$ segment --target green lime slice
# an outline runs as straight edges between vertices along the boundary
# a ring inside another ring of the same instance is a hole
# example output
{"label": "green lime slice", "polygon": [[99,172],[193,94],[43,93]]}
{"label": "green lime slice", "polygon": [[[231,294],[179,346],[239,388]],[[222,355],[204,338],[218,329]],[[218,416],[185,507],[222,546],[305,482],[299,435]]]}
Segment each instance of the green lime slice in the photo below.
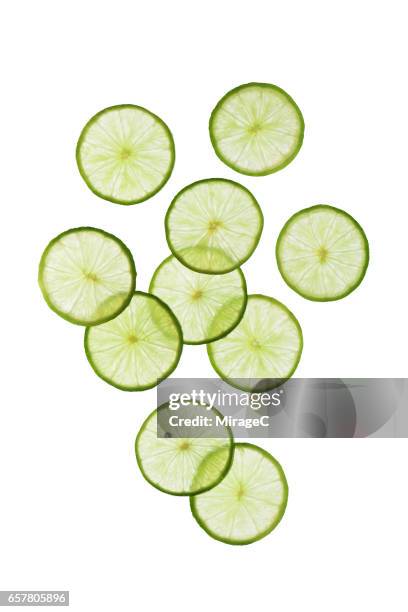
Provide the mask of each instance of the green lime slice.
{"label": "green lime slice", "polygon": [[212,366],[220,377],[233,386],[249,391],[270,389],[277,386],[292,376],[299,362],[303,346],[302,331],[296,318],[288,308],[275,299],[262,295],[249,295],[245,313],[240,323],[225,337],[215,342],[208,344],[207,349]]}
{"label": "green lime slice", "polygon": [[149,291],[160,298],[169,305],[177,317],[182,327],[184,342],[188,344],[200,344],[210,342],[227,334],[238,324],[244,313],[247,299],[245,278],[240,268],[222,275],[212,275],[195,272],[181,264],[174,256],[170,256],[162,262],[155,272],[152,278]]}
{"label": "green lime slice", "polygon": [[[217,416],[222,417],[216,409],[209,410],[203,406],[182,406],[176,411],[171,411],[166,403],[150,414],[143,424],[136,438],[135,448],[137,463],[145,479],[159,490],[174,495],[191,495],[205,491],[219,484],[229,470],[233,455],[233,440],[230,428],[226,426],[214,426],[214,432],[217,437],[211,437],[212,426],[204,428],[197,427],[183,428],[183,433],[190,437],[174,437],[173,431],[178,428],[168,427],[170,416],[179,419],[199,417],[213,419]],[[223,451],[217,456],[214,451]],[[206,468],[201,467],[204,461]],[[200,475],[196,474],[200,467]]]}
{"label": "green lime slice", "polygon": [[171,251],[184,265],[198,272],[210,274],[223,274],[231,271],[243,264],[254,251],[259,241],[263,226],[263,216],[260,207],[252,194],[244,187],[236,182],[224,179],[213,178],[199,181],[185,187],[174,198],[166,214],[165,224],[167,241]]}
{"label": "green lime slice", "polygon": [[232,89],[218,102],[211,115],[209,125],[211,142],[218,157],[228,166],[240,173],[253,176],[261,176],[273,173],[283,168],[291,162],[300,150],[304,134],[304,121],[300,110],[292,98],[283,90],[275,85],[263,83],[248,83]]}
{"label": "green lime slice", "polygon": [[364,231],[354,218],[344,211],[327,205],[317,205],[299,211],[288,220],[281,231],[276,246],[276,255],[278,267],[285,282],[295,291],[307,299],[317,301],[329,301],[341,299],[353,291],[362,281],[366,272],[369,260],[369,246]]}
{"label": "green lime slice", "polygon": [[[288,487],[285,475],[279,463],[267,451],[248,443],[235,443],[233,462],[225,478],[215,487],[208,491],[190,498],[191,511],[200,526],[212,537],[225,543],[238,545],[249,544],[259,540],[269,534],[279,523],[285,511],[288,497]],[[223,449],[218,454],[226,453]]]}
{"label": "green lime slice", "polygon": [[135,292],[127,308],[120,315],[104,324],[87,328],[85,332],[85,349],[88,360],[97,375],[110,384],[120,389],[128,391],[138,391],[152,388],[165,378],[176,368],[181,354],[183,341],[181,328],[176,318],[168,306],[155,296],[141,292]]}
{"label": "green lime slice", "polygon": [[76,157],[79,170],[88,187],[98,196],[115,203],[126,205],[138,203],[150,198],[162,188],[169,178],[173,169],[175,158],[175,153],[173,137],[167,125],[157,116],[143,107],[127,104],[109,107],[99,112],[90,119],[83,129],[77,144]]}
{"label": "green lime slice", "polygon": [[132,255],[124,243],[115,236],[97,228],[89,227],[80,227],[67,230],[54,238],[45,249],[40,261],[38,279],[41,290],[49,307],[63,318],[73,323],[81,325],[94,325],[102,323],[118,315],[129,303],[135,290],[136,272]]}

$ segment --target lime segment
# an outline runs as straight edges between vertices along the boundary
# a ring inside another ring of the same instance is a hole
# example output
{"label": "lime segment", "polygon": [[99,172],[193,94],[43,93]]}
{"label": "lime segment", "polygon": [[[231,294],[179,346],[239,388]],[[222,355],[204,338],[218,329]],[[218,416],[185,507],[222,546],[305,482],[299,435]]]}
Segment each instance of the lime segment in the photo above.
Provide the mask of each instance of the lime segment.
{"label": "lime segment", "polygon": [[[192,432],[190,437],[169,437],[167,425],[171,416],[183,419],[198,417],[213,419],[219,414],[215,409],[209,410],[202,406],[182,406],[176,411],[171,411],[166,403],[151,414],[142,425],[137,437],[135,446],[137,462],[143,475],[148,482],[163,492],[175,495],[189,495],[205,491],[217,485],[225,476],[231,464],[233,452],[232,434],[229,428],[225,426],[215,429],[218,437],[211,438],[211,426],[204,429],[193,427],[183,431],[187,433]],[[223,451],[219,456],[215,451]],[[205,466],[197,473],[205,461]]]}
{"label": "lime segment", "polygon": [[167,240],[171,251],[184,265],[198,272],[210,274],[223,274],[237,268],[249,258],[258,244],[263,226],[263,217],[261,209],[252,194],[240,184],[224,179],[205,179],[187,186],[176,195],[167,212],[165,223]]}
{"label": "lime segment", "polygon": [[246,306],[246,285],[244,277],[240,269],[221,275],[213,275],[197,273],[181,264],[174,256],[170,256],[160,264],[153,276],[150,286],[150,292],[156,295],[169,305],[177,317],[182,327],[184,342],[188,344],[197,344],[209,342],[225,335],[237,325],[242,317]]}
{"label": "lime segment", "polygon": [[158,117],[146,109],[135,105],[119,105],[104,109],[91,118],[85,126],[78,141],[76,157],[79,170],[88,187],[97,195],[112,202],[127,205],[141,202],[151,197],[162,188],[167,181],[173,169],[175,155],[173,138],[167,125]]}
{"label": "lime segment", "polygon": [[55,237],[47,246],[40,261],[38,281],[44,297],[51,309],[65,319],[73,323],[83,325],[95,325],[111,319],[121,312],[130,301],[135,289],[136,271],[131,253],[118,238],[100,229],[89,227],[81,227],[71,229]]}
{"label": "lime segment", "polygon": [[85,349],[87,357],[96,374],[113,386],[128,391],[138,391],[154,387],[174,370],[178,363],[182,348],[182,333],[178,321],[167,305],[156,297],[142,292],[136,292],[127,308],[117,317],[104,324],[87,328],[85,334]]}
{"label": "lime segment", "polygon": [[[206,492],[190,497],[190,504],[193,515],[199,524],[210,536],[225,543],[240,545],[252,543],[264,537],[272,531],[280,521],[286,509],[288,494],[288,485],[283,471],[279,463],[266,451],[254,445],[246,443],[237,443],[235,447],[232,465],[227,475],[217,486]],[[220,455],[226,451],[219,450]]]}
{"label": "lime segment", "polygon": [[353,291],[363,280],[369,261],[369,248],[367,239],[363,230],[357,222],[345,211],[326,205],[317,205],[300,211],[291,217],[284,226],[277,241],[276,254],[278,266],[284,280],[295,291],[307,299],[318,301],[327,301],[341,299]]}
{"label": "lime segment", "polygon": [[249,83],[238,87],[227,93],[218,103],[212,113],[209,126],[211,140],[216,153],[223,162],[238,172],[255,176],[270,174],[286,166],[297,154],[303,142],[304,128],[304,121],[300,110],[292,98],[283,90],[275,85],[262,83]]}
{"label": "lime segment", "polygon": [[249,295],[246,310],[241,321],[235,329],[223,338],[208,345],[207,349],[210,360],[214,368],[220,377],[234,386],[248,391],[269,389],[278,385],[293,374],[299,362],[303,346],[302,333],[299,323],[293,314],[282,304],[273,298],[261,295]]}

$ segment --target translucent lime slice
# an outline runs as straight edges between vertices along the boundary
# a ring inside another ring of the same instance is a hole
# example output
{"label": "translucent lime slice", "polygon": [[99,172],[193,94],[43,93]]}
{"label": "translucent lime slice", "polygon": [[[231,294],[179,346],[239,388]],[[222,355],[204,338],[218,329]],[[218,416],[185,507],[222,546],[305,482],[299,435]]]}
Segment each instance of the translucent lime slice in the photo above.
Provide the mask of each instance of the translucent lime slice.
{"label": "translucent lime slice", "polygon": [[167,125],[158,117],[146,109],[138,106],[128,104],[109,107],[99,112],[90,119],[82,131],[77,146],[76,157],[79,170],[88,187],[97,195],[112,202],[127,205],[141,202],[151,197],[160,190],[170,177],[174,165],[175,153],[173,137]]}
{"label": "translucent lime slice", "polygon": [[188,344],[199,344],[212,341],[225,335],[237,325],[242,317],[245,309],[247,299],[246,290],[246,283],[242,272],[239,268],[231,272],[221,275],[202,274],[185,267],[174,256],[170,256],[162,262],[155,272],[152,278],[149,291],[160,298],[169,305],[177,317],[182,327],[184,342]]}
{"label": "translucent lime slice", "polygon": [[208,344],[207,350],[212,365],[221,378],[236,387],[250,391],[271,389],[292,376],[299,362],[303,346],[302,331],[296,318],[285,306],[273,298],[261,295],[249,295],[244,316],[236,328],[225,337],[215,342]]}
{"label": "translucent lime slice", "polygon": [[267,175],[283,168],[294,159],[302,145],[304,133],[304,121],[300,110],[292,98],[282,89],[274,85],[263,83],[249,83],[238,87],[227,93],[217,104],[211,115],[209,126],[211,142],[218,157],[227,165],[238,172],[249,175],[258,176]]}
{"label": "translucent lime slice", "polygon": [[[279,523],[286,509],[288,494],[288,487],[285,475],[279,463],[267,451],[248,443],[237,443],[235,447],[232,465],[224,479],[215,487],[208,491],[190,498],[191,511],[198,523],[210,536],[225,543],[240,545],[252,543],[268,535]],[[218,451],[220,455],[226,451],[222,449]]]}
{"label": "translucent lime slice", "polygon": [[261,209],[252,194],[240,184],[226,179],[205,179],[187,186],[176,195],[167,212],[165,222],[167,241],[172,252],[184,265],[198,272],[210,274],[223,274],[237,268],[247,260],[255,249],[259,241],[263,226],[263,217]]}
{"label": "translucent lime slice", "polygon": [[135,292],[129,305],[120,315],[104,324],[87,328],[85,332],[85,349],[87,357],[96,374],[110,384],[122,390],[137,391],[152,388],[169,375],[177,366],[181,354],[183,341],[180,325],[169,307],[156,297],[142,292]]}
{"label": "translucent lime slice", "polygon": [[369,246],[364,231],[354,218],[344,211],[327,205],[317,205],[300,211],[291,217],[284,226],[277,241],[276,252],[278,266],[284,280],[292,289],[307,299],[318,301],[328,301],[341,299],[353,291],[363,280],[369,261]]}
{"label": "translucent lime slice", "polygon": [[[170,428],[173,433],[174,428],[168,427],[170,417],[181,419],[198,417],[214,419],[216,415],[221,416],[215,409],[209,410],[202,406],[182,406],[176,411],[171,411],[166,403],[151,414],[143,424],[137,436],[135,447],[137,463],[145,479],[155,487],[164,492],[175,495],[189,495],[205,491],[217,485],[226,475],[231,465],[233,454],[233,442],[231,430],[225,426],[213,428],[217,437],[210,437],[212,430],[211,426],[202,429],[198,427],[183,428],[184,435],[191,433],[190,437],[176,437],[168,432]],[[222,454],[216,456],[215,451],[222,451]],[[205,469],[201,467],[205,460]],[[198,467],[201,473],[197,476]]]}
{"label": "translucent lime slice", "polygon": [[116,316],[129,304],[135,289],[136,272],[132,255],[126,246],[116,237],[100,229],[89,227],[81,227],[68,230],[55,237],[47,246],[41,258],[38,279],[44,298],[51,309],[65,319],[78,325],[95,325],[106,321]]}

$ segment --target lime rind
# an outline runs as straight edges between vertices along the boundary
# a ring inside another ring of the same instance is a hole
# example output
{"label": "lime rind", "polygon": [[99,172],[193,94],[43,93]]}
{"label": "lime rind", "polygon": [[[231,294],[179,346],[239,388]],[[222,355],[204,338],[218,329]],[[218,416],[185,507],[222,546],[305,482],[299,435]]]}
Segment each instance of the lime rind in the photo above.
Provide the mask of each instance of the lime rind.
{"label": "lime rind", "polygon": [[288,498],[288,484],[283,470],[278,461],[262,448],[249,443],[235,443],[234,458],[228,473],[219,485],[204,493],[190,497],[190,506],[192,514],[199,525],[209,536],[221,542],[233,545],[247,545],[260,540],[272,532],[280,522],[286,510]]}
{"label": "lime rind", "polygon": [[166,213],[165,222],[166,239],[171,252],[183,265],[197,272],[205,274],[224,274],[236,269],[249,259],[259,243],[264,223],[262,210],[252,193],[240,184],[231,180],[220,178],[211,178],[197,181],[185,187],[175,196]]}
{"label": "lime rind", "polygon": [[[209,339],[206,340],[206,344],[221,339],[227,335],[239,324],[243,317],[245,312],[248,296],[247,298],[246,287],[245,285],[245,294],[243,298],[239,297],[232,298],[226,302],[218,312],[216,317],[212,321],[208,329],[208,333]],[[229,322],[227,327],[227,321]]]}
{"label": "lime rind", "polygon": [[[230,90],[221,98],[211,113],[209,124],[210,139],[215,152],[221,161],[234,170],[247,176],[265,176],[283,169],[296,157],[303,143],[305,125],[302,113],[293,98],[285,91],[278,86],[266,83],[247,83]],[[237,162],[250,152],[249,159],[255,160],[245,166]],[[264,100],[267,95],[270,99],[269,103],[272,107],[268,110]],[[234,99],[241,108],[241,112],[234,110]],[[281,120],[275,127],[272,120],[276,121],[281,112]],[[272,108],[275,102],[281,103],[273,112]],[[247,103],[243,99],[243,95],[248,97]],[[251,95],[259,99],[251,100]],[[264,133],[269,131],[269,139]],[[222,146],[223,138],[227,145]]]}
{"label": "lime rind", "polygon": [[182,332],[179,322],[169,307],[158,297],[136,290],[128,307],[118,316],[102,325],[87,327],[85,331],[84,342],[85,353],[93,370],[101,379],[120,390],[129,391],[142,391],[155,387],[162,380],[168,377],[177,366],[182,352],[183,340]]}
{"label": "lime rind", "polygon": [[[76,159],[79,171],[88,188],[99,197],[116,204],[129,205],[140,203],[154,196],[166,183],[170,177],[175,163],[175,149],[173,136],[167,124],[159,117],[144,107],[131,104],[124,104],[108,107],[98,112],[87,122],[80,135],[76,149]],[[102,125],[109,115],[116,118],[112,125]],[[126,197],[118,197],[121,191]],[[88,137],[92,142],[87,142]]]}
{"label": "lime rind", "polygon": [[275,388],[291,377],[297,369],[303,349],[303,336],[300,324],[294,314],[283,304],[274,298],[258,294],[253,294],[248,296],[246,311],[240,323],[225,337],[207,345],[208,356],[212,366],[221,379],[233,386],[245,391],[265,391]]}
{"label": "lime rind", "polygon": [[298,211],[286,222],[279,235],[276,246],[276,257],[278,268],[283,279],[290,288],[306,299],[319,302],[335,301],[346,297],[360,285],[365,276],[369,262],[369,244],[363,228],[350,214],[343,210],[329,205],[320,204]]}
{"label": "lime rind", "polygon": [[178,259],[171,255],[162,262],[155,271],[151,280],[149,291],[160,298],[169,305],[178,319],[183,330],[184,344],[202,344],[210,342],[225,336],[239,323],[244,314],[247,301],[246,281],[240,267],[223,275],[213,275],[198,273],[184,266]]}
{"label": "lime rind", "polygon": [[[101,229],[88,226],[83,226],[64,231],[51,240],[41,256],[38,273],[38,282],[44,298],[49,308],[68,322],[82,326],[99,325],[117,316],[128,306],[135,290],[136,278],[136,270],[132,254],[125,244],[117,237]],[[66,300],[75,299],[70,308],[63,308],[62,299],[56,296],[65,288],[67,292]],[[114,262],[121,256],[124,269],[115,272]],[[79,302],[80,316],[72,314],[72,305],[75,309],[75,300]],[[92,301],[93,315],[85,317],[84,312]],[[92,237],[93,246],[87,245],[83,238],[87,234]],[[103,261],[103,250],[111,252],[105,254],[106,261]],[[89,279],[85,279],[84,272],[88,272]],[[61,246],[62,250],[58,255],[56,251]],[[128,280],[124,282],[123,276],[127,276]],[[54,283],[55,289],[50,291]],[[98,249],[95,255],[95,245]]]}
{"label": "lime rind", "polygon": [[196,246],[176,248],[170,247],[173,256],[177,258],[180,263],[191,270],[198,273],[212,275],[223,275],[233,271],[238,268],[233,258],[220,248],[209,246],[204,246],[198,245]]}
{"label": "lime rind", "polygon": [[[202,493],[218,485],[227,474],[232,463],[234,450],[233,438],[231,429],[225,425],[225,437],[210,438],[197,436],[189,438],[184,437],[176,438],[158,437],[158,431],[162,422],[158,416],[160,412],[168,410],[168,404],[164,404],[148,416],[140,429],[135,442],[135,453],[138,466],[146,481],[160,491],[175,496],[188,496]],[[203,407],[205,414],[223,416],[214,408],[209,412]],[[219,461],[215,454],[219,449],[224,452],[223,458]],[[200,468],[205,460],[206,465],[205,474]],[[194,415],[199,414],[199,407],[194,407]]]}
{"label": "lime rind", "polygon": [[[231,443],[230,446],[222,445],[205,455],[201,462],[199,464],[192,480],[192,487],[193,491],[190,495],[200,494],[218,485],[227,474],[232,464],[233,458],[234,445],[231,431],[231,435],[230,439]],[[216,482],[213,476],[214,472],[222,475]],[[211,482],[211,486],[209,486],[209,482]]]}

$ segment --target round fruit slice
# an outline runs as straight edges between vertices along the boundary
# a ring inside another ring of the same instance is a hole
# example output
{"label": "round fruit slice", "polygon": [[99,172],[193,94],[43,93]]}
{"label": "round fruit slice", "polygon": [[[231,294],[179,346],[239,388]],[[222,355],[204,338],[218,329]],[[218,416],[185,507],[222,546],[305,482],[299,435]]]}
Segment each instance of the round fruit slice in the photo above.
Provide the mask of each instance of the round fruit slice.
{"label": "round fruit slice", "polygon": [[328,301],[341,299],[353,291],[363,280],[369,261],[369,246],[364,231],[354,218],[344,211],[327,205],[317,205],[300,211],[291,217],[284,226],[279,236],[276,247],[277,264],[284,280],[293,290],[309,300]]}
{"label": "round fruit slice", "polygon": [[169,305],[177,317],[182,327],[184,342],[188,344],[199,344],[212,341],[225,335],[238,324],[244,313],[247,299],[246,290],[246,284],[243,273],[239,268],[223,275],[212,275],[195,272],[181,264],[174,256],[170,256],[162,262],[155,272],[152,278],[149,291],[156,295]]}
{"label": "round fruit slice", "polygon": [[[228,473],[220,484],[208,491],[190,498],[191,511],[198,523],[210,536],[225,543],[239,545],[248,544],[261,539],[271,532],[280,521],[286,509],[288,494],[288,487],[285,475],[279,463],[267,451],[248,443],[235,444],[233,463]],[[221,456],[226,451],[222,449],[217,452]]]}
{"label": "round fruit slice", "polygon": [[143,107],[127,104],[107,108],[94,115],[83,128],[77,145],[76,156],[79,170],[88,187],[98,196],[115,203],[127,205],[141,202],[151,197],[160,190],[170,177],[174,165],[175,153],[173,137],[167,125],[158,117]]}
{"label": "round fruit slice", "polygon": [[299,362],[303,346],[302,332],[296,317],[282,304],[273,298],[261,295],[249,295],[244,316],[236,328],[225,337],[208,345],[207,350],[212,365],[220,377],[231,385],[248,391],[273,389],[292,376]]}
{"label": "round fruit slice", "polygon": [[[226,426],[217,426],[215,420],[217,416],[221,418],[220,413],[214,409],[209,410],[203,406],[180,406],[177,411],[172,411],[166,403],[151,414],[143,424],[137,436],[135,447],[137,463],[145,479],[155,487],[164,492],[175,495],[190,495],[205,491],[217,485],[226,475],[231,465],[233,454],[233,440],[230,428]],[[171,418],[182,424],[182,419],[191,419],[195,417],[210,419],[214,424],[204,427],[171,426]],[[223,451],[219,455],[214,452]],[[200,466],[200,474],[196,473]],[[213,433],[217,437],[210,437]]]}
{"label": "round fruit slice", "polygon": [[132,256],[128,248],[116,237],[100,229],[89,227],[80,227],[68,230],[55,237],[47,246],[41,258],[38,279],[44,297],[49,307],[66,320],[79,325],[96,325],[115,317],[129,304],[135,289],[136,271]]}
{"label": "round fruit slice", "polygon": [[85,349],[88,360],[97,375],[110,384],[120,389],[130,391],[139,391],[154,387],[174,370],[178,363],[181,353],[183,340],[180,325],[169,307],[156,297],[142,292],[135,292],[129,305],[120,315],[104,324],[87,328],[85,332]]}
{"label": "round fruit slice", "polygon": [[300,110],[292,98],[283,90],[275,85],[263,83],[249,83],[238,87],[227,93],[217,104],[211,115],[209,126],[211,142],[217,155],[223,162],[236,171],[247,175],[258,176],[267,175],[283,168],[294,159],[302,145],[304,133],[304,121]]}
{"label": "round fruit slice", "polygon": [[167,242],[173,254],[186,266],[198,272],[210,274],[223,274],[233,270],[245,262],[254,251],[259,241],[263,226],[263,217],[261,209],[252,194],[243,186],[230,180],[213,178],[199,181],[184,188],[176,195],[167,212],[165,222]]}

